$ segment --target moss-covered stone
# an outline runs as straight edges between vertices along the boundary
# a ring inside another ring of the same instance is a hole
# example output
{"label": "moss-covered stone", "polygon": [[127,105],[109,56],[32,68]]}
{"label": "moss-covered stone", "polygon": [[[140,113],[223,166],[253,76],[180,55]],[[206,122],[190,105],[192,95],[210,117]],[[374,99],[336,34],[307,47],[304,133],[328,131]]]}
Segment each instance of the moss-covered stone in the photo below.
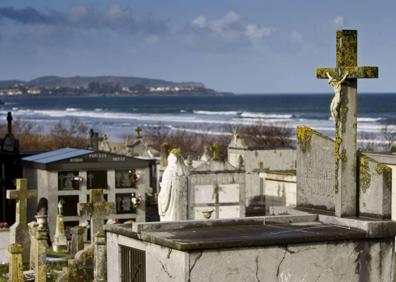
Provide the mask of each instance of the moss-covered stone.
{"label": "moss-covered stone", "polygon": [[359,166],[360,164],[359,171],[359,179],[360,189],[361,189],[364,194],[370,186],[371,182],[371,176],[369,166],[369,160],[367,156],[361,155],[360,154],[359,161]]}
{"label": "moss-covered stone", "polygon": [[180,156],[181,154],[181,149],[179,148],[175,148],[171,150],[171,153],[176,156]]}
{"label": "moss-covered stone", "polygon": [[376,169],[377,174],[385,176],[384,177],[384,182],[387,188],[391,190],[392,186],[392,169],[384,164],[378,163],[376,166],[375,171]]}
{"label": "moss-covered stone", "polygon": [[306,151],[310,144],[311,139],[312,135],[316,132],[311,128],[306,126],[298,126],[296,130],[296,135],[298,143],[299,144],[302,151]]}

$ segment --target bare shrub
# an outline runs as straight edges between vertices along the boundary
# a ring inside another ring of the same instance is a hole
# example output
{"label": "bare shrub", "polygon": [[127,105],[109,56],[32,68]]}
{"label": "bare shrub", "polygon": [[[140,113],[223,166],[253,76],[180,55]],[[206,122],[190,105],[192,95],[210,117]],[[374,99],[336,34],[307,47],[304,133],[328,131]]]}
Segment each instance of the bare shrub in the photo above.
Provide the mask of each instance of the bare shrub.
{"label": "bare shrub", "polygon": [[266,148],[267,149],[286,147],[292,147],[292,140],[291,138],[292,134],[292,130],[283,125],[279,126],[269,126],[259,122],[259,123],[250,126],[242,127],[240,131],[241,136],[250,147]]}

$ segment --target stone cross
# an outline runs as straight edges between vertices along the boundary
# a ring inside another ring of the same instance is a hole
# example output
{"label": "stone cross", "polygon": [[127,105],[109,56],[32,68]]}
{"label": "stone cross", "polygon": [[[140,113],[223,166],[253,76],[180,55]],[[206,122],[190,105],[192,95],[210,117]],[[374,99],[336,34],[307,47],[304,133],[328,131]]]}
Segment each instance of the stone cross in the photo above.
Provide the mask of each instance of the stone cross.
{"label": "stone cross", "polygon": [[94,244],[95,244],[94,251],[94,282],[103,282],[107,281],[107,275],[106,244],[106,237],[104,232],[102,229],[102,231],[95,235]]}
{"label": "stone cross", "polygon": [[317,78],[322,79],[330,78],[329,82],[335,88],[336,96],[338,91],[340,100],[334,109],[337,113],[335,121],[336,125],[335,152],[336,165],[335,172],[336,177],[335,186],[335,210],[336,216],[356,216],[357,212],[357,172],[356,168],[357,164],[357,79],[362,78],[378,78],[378,68],[369,66],[357,67],[357,30],[338,30],[336,36],[336,68],[319,68],[316,72]]}
{"label": "stone cross", "polygon": [[136,138],[141,138],[141,134],[142,130],[140,127],[137,127],[135,130],[136,134]]}
{"label": "stone cross", "polygon": [[18,243],[24,246],[23,251],[23,262],[25,263],[29,262],[30,239],[29,230],[27,223],[27,199],[35,195],[36,191],[34,190],[28,190],[27,185],[27,179],[16,179],[16,190],[7,190],[7,199],[16,199],[16,222],[11,226],[10,231],[10,243]]}
{"label": "stone cross", "polygon": [[12,122],[13,118],[11,112],[8,112],[7,117],[8,133],[8,134],[12,134]]}
{"label": "stone cross", "polygon": [[107,216],[111,214],[115,213],[115,203],[105,201],[103,194],[103,189],[91,189],[89,192],[90,199],[89,203],[78,203],[78,211],[80,216],[90,216],[91,240],[94,240],[95,236],[98,232],[103,231],[104,222]]}
{"label": "stone cross", "polygon": [[16,223],[18,223],[22,225],[26,225],[27,223],[27,202],[28,198],[35,196],[36,192],[35,190],[28,190],[27,183],[27,179],[17,179],[16,182],[16,190],[8,190],[7,193],[7,199],[15,199],[16,201]]}
{"label": "stone cross", "polygon": [[9,280],[7,281],[19,282],[23,282],[24,280],[23,269],[22,258],[23,248],[21,244],[15,243],[13,243],[8,246],[9,256]]}

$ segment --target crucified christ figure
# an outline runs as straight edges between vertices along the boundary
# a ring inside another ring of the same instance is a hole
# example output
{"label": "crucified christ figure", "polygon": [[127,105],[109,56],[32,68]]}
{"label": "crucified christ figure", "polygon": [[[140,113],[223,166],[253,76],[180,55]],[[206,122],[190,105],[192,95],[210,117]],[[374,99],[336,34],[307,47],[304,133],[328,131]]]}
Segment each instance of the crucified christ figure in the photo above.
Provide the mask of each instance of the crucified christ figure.
{"label": "crucified christ figure", "polygon": [[339,115],[339,110],[341,99],[341,85],[345,80],[347,77],[349,73],[347,71],[345,74],[342,78],[342,79],[338,81],[338,80],[334,78],[327,72],[326,74],[329,78],[328,82],[333,88],[335,94],[330,105],[330,110],[332,118],[335,122],[338,119]]}

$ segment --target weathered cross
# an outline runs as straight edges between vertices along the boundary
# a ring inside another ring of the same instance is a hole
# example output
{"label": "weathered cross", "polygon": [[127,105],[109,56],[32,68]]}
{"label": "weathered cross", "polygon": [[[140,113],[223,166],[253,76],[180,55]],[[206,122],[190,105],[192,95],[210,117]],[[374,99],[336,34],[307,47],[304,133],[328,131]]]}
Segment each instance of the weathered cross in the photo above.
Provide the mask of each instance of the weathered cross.
{"label": "weathered cross", "polygon": [[329,78],[329,82],[334,87],[336,92],[336,87],[340,86],[339,90],[340,100],[335,106],[336,138],[335,142],[336,144],[335,150],[336,166],[335,208],[336,216],[354,216],[358,213],[356,204],[357,198],[357,174],[356,170],[357,162],[357,79],[362,78],[378,78],[378,67],[365,66],[361,67],[357,66],[357,30],[338,30],[336,36],[336,68],[319,68],[316,72],[317,78],[321,79],[325,79]]}
{"label": "weathered cross", "polygon": [[8,112],[7,117],[7,122],[8,134],[12,134],[12,122],[13,118],[11,112]]}
{"label": "weathered cross", "polygon": [[140,127],[137,127],[135,130],[136,134],[136,138],[141,138],[141,134],[142,130]]}
{"label": "weathered cross", "polygon": [[25,225],[27,224],[27,199],[36,195],[36,191],[34,190],[28,190],[27,183],[27,179],[17,179],[16,182],[16,190],[8,190],[7,193],[7,199],[15,199],[16,201],[16,224]]}
{"label": "weathered cross", "polygon": [[78,212],[80,216],[90,216],[91,240],[92,240],[97,233],[103,231],[103,227],[106,216],[115,213],[115,207],[114,203],[109,202],[105,201],[103,194],[103,189],[90,189],[89,194],[90,198],[89,203],[78,203]]}

